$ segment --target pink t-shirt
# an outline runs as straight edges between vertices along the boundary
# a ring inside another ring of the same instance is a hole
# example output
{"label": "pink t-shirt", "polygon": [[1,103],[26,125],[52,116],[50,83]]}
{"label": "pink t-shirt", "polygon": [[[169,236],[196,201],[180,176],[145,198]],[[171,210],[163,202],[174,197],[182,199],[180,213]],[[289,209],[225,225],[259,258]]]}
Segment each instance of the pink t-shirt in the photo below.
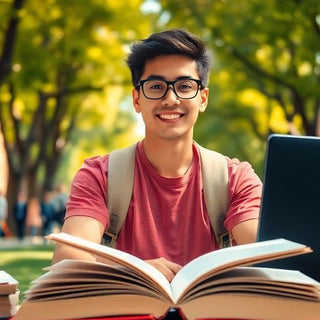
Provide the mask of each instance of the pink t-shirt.
{"label": "pink t-shirt", "polygon": [[[202,189],[201,160],[197,149],[194,145],[194,159],[192,165],[183,177],[171,178],[160,176],[147,159],[143,150],[143,143],[140,142],[137,147],[133,193],[126,220],[119,234],[117,242],[117,248],[132,254],[145,260],[163,257],[182,265],[203,254],[218,248],[206,209]],[[67,206],[66,218],[73,216],[90,216],[101,222],[107,230],[109,223],[109,213],[106,205],[107,173],[108,155],[101,157],[94,157],[86,160],[74,178]],[[228,165],[229,183],[229,205],[225,223],[226,228],[230,232],[235,225],[246,220],[258,218],[261,196],[261,182],[249,163],[226,157]]]}

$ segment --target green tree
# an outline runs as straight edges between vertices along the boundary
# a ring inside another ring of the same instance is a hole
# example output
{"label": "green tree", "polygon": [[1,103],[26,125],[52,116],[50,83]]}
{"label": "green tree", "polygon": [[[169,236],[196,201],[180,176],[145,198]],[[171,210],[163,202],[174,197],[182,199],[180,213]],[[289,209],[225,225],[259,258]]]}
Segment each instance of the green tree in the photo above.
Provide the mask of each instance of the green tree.
{"label": "green tree", "polygon": [[[96,0],[88,2],[72,0],[68,1],[52,0],[39,4],[37,0],[17,1],[0,3],[1,29],[0,41],[1,46],[0,121],[1,129],[4,137],[9,166],[9,198],[13,204],[24,180],[30,196],[37,195],[43,191],[52,190],[56,175],[63,155],[70,143],[76,141],[77,135],[94,128],[93,132],[98,135],[104,125],[109,137],[102,142],[111,144],[112,138],[120,133],[127,136],[133,128],[133,119],[131,114],[118,108],[121,98],[128,93],[129,74],[124,62],[128,45],[135,39],[140,37],[143,32],[148,33],[150,24],[146,18],[142,19],[143,13],[139,10],[140,0],[128,2],[123,1],[111,2]],[[139,21],[140,27],[135,28]],[[105,151],[109,145],[104,145]]]}
{"label": "green tree", "polygon": [[[320,64],[320,2],[313,0],[302,1],[298,0],[269,1],[249,0],[217,0],[175,1],[161,0],[162,10],[170,17],[168,27],[185,27],[201,36],[212,48],[215,63],[211,80],[211,103],[205,116],[201,117],[199,124],[201,137],[209,143],[213,136],[217,137],[223,149],[232,146],[232,153],[239,152],[246,156],[255,158],[254,153],[261,149],[268,134],[276,132],[280,133],[320,135],[320,90],[319,86]],[[263,153],[259,152],[260,161]]]}

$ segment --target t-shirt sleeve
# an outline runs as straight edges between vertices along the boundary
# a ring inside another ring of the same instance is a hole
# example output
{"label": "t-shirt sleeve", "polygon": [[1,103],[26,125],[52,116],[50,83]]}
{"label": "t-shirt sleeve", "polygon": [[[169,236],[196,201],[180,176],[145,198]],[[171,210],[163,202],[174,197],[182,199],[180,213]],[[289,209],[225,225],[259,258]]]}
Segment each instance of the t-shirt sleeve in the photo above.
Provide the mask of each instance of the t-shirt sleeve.
{"label": "t-shirt sleeve", "polygon": [[225,223],[226,228],[230,233],[234,226],[244,221],[252,219],[259,219],[262,189],[262,183],[260,179],[254,171],[251,165],[247,162],[241,162],[236,159],[227,159],[228,163],[229,183],[229,205]]}
{"label": "t-shirt sleeve", "polygon": [[109,225],[109,213],[106,205],[107,201],[106,197],[107,173],[108,156],[100,157],[98,156],[85,160],[83,164],[74,177],[71,187],[69,198],[67,202],[66,219],[72,216],[87,216],[96,219],[100,222],[107,228]]}

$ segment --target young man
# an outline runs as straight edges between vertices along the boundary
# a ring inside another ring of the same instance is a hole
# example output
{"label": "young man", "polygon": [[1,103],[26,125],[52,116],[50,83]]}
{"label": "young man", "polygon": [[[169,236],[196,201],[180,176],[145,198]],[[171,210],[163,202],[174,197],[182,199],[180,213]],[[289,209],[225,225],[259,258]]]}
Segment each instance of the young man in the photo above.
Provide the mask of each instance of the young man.
{"label": "young man", "polygon": [[[145,124],[145,138],[137,145],[133,193],[126,220],[118,236],[117,248],[135,255],[147,261],[156,267],[170,280],[183,265],[198,256],[218,248],[204,201],[202,189],[201,164],[198,150],[193,141],[193,129],[200,112],[204,112],[208,103],[209,91],[207,87],[211,62],[204,45],[197,37],[183,30],[175,29],[151,35],[148,39],[135,43],[128,58],[128,64],[132,74],[133,88],[132,92],[133,104],[136,112],[141,113]],[[106,192],[108,175],[107,171],[108,155],[101,157],[95,157],[87,160],[74,178],[62,231],[99,243],[109,224],[109,212],[107,206]],[[261,182],[248,163],[226,157],[229,177],[228,210],[226,216],[225,225],[237,245],[254,242],[256,238],[261,192]],[[96,258],[79,250],[66,246],[57,245],[54,256],[53,263],[65,258],[92,259]]]}

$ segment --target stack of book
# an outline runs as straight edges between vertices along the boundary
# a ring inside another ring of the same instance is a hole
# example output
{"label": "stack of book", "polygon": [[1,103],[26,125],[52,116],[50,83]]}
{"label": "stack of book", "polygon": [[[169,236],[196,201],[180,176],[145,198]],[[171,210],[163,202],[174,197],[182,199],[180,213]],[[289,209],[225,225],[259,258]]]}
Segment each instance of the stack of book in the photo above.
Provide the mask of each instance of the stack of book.
{"label": "stack of book", "polygon": [[19,296],[18,281],[15,279],[8,273],[6,271],[0,270],[0,318],[1,320],[10,318],[17,313],[18,309],[19,301]]}
{"label": "stack of book", "polygon": [[183,267],[170,283],[159,271],[143,260],[124,252],[87,241],[64,233],[48,235],[48,238],[95,254],[100,262],[73,260],[63,260],[49,267],[46,273],[34,280],[14,320],[31,320],[102,319],[125,320],[158,319],[168,315],[168,310],[174,309],[179,311],[182,319],[218,319],[311,320],[320,319],[320,283],[297,271],[248,266],[253,264],[311,252],[311,249],[303,245],[283,239],[273,240],[226,248],[200,256]]}

